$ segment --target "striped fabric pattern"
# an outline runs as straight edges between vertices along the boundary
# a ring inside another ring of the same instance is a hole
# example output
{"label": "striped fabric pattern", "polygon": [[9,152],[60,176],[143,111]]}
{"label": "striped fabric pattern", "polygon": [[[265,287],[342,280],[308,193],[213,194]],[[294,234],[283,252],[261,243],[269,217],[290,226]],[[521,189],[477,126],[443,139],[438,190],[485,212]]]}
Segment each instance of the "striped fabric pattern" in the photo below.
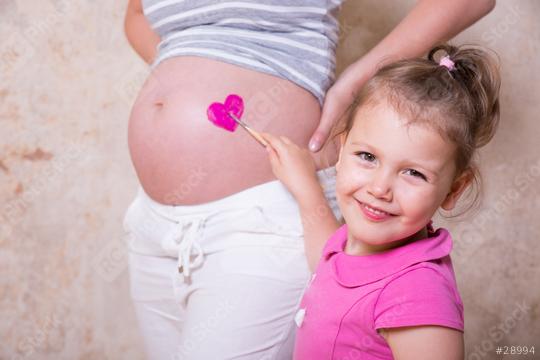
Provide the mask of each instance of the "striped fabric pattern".
{"label": "striped fabric pattern", "polygon": [[142,0],[144,13],[153,28],[162,38],[158,46],[158,54],[152,65],[154,69],[160,62],[171,57],[185,55],[206,57],[230,63],[290,80],[311,92],[322,106],[325,93],[335,79],[335,51],[339,34],[339,25],[336,17],[343,0]]}

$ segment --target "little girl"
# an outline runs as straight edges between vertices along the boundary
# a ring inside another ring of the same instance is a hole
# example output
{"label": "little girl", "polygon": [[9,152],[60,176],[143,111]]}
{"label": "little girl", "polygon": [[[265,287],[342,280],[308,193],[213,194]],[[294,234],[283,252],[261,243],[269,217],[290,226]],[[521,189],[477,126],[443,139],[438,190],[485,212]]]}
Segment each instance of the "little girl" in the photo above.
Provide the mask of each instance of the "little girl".
{"label": "little girl", "polygon": [[[341,225],[329,209],[315,174],[315,168],[308,151],[300,148],[286,138],[263,134],[270,144],[267,148],[274,173],[285,185],[298,202],[305,234],[305,246],[309,264],[315,272],[301,302],[296,318],[297,332],[294,358],[298,360],[335,359],[463,359],[463,305],[457,288],[450,255],[453,239],[444,228],[433,230],[431,219],[437,209],[452,210],[462,194],[478,177],[472,160],[476,149],[486,144],[494,134],[499,118],[499,77],[497,63],[487,52],[477,48],[442,45],[431,50],[427,59],[404,60],[382,67],[363,88],[338,133],[341,145],[339,159],[336,165],[336,195],[345,223]],[[435,55],[444,55],[436,61]]]}

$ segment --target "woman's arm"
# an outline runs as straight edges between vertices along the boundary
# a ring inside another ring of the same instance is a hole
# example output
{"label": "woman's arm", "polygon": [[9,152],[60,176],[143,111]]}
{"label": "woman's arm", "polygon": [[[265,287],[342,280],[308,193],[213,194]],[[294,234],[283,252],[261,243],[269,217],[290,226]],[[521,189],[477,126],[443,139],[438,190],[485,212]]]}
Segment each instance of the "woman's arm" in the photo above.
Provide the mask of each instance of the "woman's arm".
{"label": "woman's arm", "polygon": [[464,348],[463,335],[460,331],[449,328],[438,326],[416,326],[414,327],[402,327],[385,329],[381,330],[381,335],[385,338],[391,349],[395,360],[430,360],[434,359],[443,360],[464,360]]}
{"label": "woman's arm", "polygon": [[310,141],[310,150],[318,151],[320,147],[327,139],[331,128],[352,102],[355,95],[366,81],[373,75],[380,66],[396,60],[420,56],[424,54],[436,44],[450,39],[471,25],[491,11],[495,5],[495,0],[454,0],[450,1],[440,0],[420,0],[401,22],[384,38],[364,56],[349,66],[340,76],[334,85],[328,91],[323,108],[321,120]]}
{"label": "woman's arm", "polygon": [[159,35],[153,31],[143,13],[142,9],[141,0],[129,0],[124,22],[124,31],[128,41],[132,47],[143,60],[149,64],[153,61],[156,55],[156,48],[160,40]]}
{"label": "woman's arm", "polygon": [[273,172],[278,179],[284,184],[297,201],[299,207],[304,233],[304,242],[306,255],[310,271],[314,271],[320,259],[325,244],[330,237],[341,225],[335,217],[327,201],[322,188],[316,175],[316,167],[312,156],[308,149],[299,147],[284,135],[279,138],[267,133],[260,133],[269,142],[267,149]]}

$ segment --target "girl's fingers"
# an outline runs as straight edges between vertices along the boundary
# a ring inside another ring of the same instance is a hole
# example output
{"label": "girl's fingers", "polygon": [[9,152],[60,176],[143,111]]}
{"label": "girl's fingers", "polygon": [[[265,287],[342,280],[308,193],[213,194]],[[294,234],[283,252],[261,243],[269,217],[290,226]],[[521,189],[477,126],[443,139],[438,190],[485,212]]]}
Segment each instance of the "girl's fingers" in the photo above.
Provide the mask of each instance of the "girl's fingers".
{"label": "girl's fingers", "polygon": [[273,146],[269,145],[266,148],[267,152],[268,152],[270,164],[272,168],[273,172],[274,171],[279,167],[280,163],[280,162],[279,158],[276,152],[272,147]]}
{"label": "girl's fingers", "polygon": [[292,141],[286,137],[284,136],[280,136],[280,138],[284,143],[289,145],[292,144]]}
{"label": "girl's fingers", "polygon": [[276,137],[269,133],[263,132],[259,132],[260,135],[266,140],[270,143],[272,143],[276,141],[277,139]]}
{"label": "girl's fingers", "polygon": [[270,158],[271,161],[277,159],[278,157],[277,150],[276,152],[275,144],[278,142],[276,138],[268,133],[260,132],[260,135],[267,141],[268,145],[266,146],[266,150],[269,154]]}
{"label": "girl's fingers", "polygon": [[268,153],[270,154],[275,153],[275,150],[271,142],[269,141],[267,141],[267,144],[265,148]]}
{"label": "girl's fingers", "polygon": [[277,139],[272,135],[268,133],[263,132],[259,132],[259,133],[270,146],[274,147],[276,146],[274,146],[277,141]]}
{"label": "girl's fingers", "polygon": [[[275,136],[269,133],[264,132],[260,132],[261,136],[270,143],[275,146],[276,145],[280,143],[286,143],[283,136]],[[289,140],[285,138],[287,141]]]}
{"label": "girl's fingers", "polygon": [[267,133],[261,133],[261,134],[278,154],[283,154],[286,150],[286,146],[284,142],[279,138]]}
{"label": "girl's fingers", "polygon": [[268,144],[266,147],[267,150],[270,154],[270,149],[274,150],[275,152],[275,145],[277,141],[277,140],[274,136],[268,133],[263,132],[259,132],[259,134],[265,139]]}

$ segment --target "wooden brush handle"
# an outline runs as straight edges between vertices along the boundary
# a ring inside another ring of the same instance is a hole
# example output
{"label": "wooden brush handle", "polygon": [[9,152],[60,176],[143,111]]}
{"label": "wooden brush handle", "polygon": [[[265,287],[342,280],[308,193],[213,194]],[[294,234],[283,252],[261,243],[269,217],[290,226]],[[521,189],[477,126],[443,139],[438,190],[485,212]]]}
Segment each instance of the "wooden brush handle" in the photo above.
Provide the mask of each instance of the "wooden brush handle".
{"label": "wooden brush handle", "polygon": [[235,115],[229,111],[228,115],[232,118],[244,129],[256,140],[264,147],[266,148],[268,144],[266,140],[256,131],[252,129]]}
{"label": "wooden brush handle", "polygon": [[250,134],[262,145],[263,145],[265,148],[268,144],[264,138],[256,131],[246,126],[245,128],[248,132]]}

